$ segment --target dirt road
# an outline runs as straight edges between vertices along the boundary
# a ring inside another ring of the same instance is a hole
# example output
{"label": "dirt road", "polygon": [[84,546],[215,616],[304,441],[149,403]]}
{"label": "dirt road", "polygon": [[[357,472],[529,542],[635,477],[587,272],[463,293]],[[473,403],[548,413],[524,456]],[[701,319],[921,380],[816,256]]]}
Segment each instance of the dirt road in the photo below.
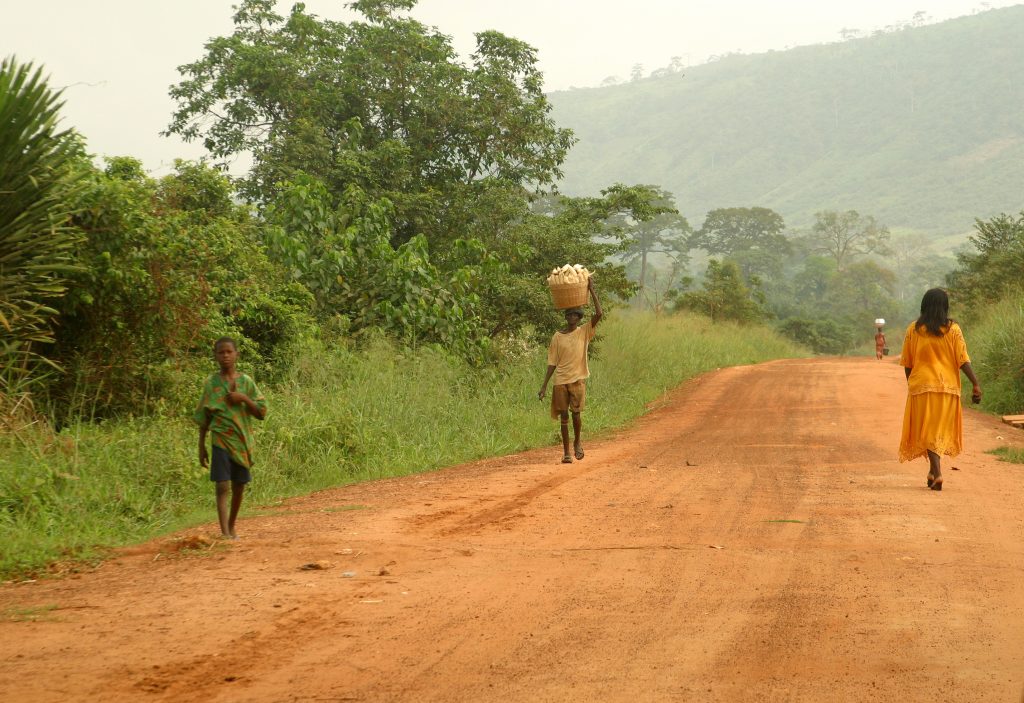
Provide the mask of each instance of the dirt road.
{"label": "dirt road", "polygon": [[[946,463],[944,492],[925,489],[926,462],[895,462],[905,385],[900,367],[875,361],[818,359],[725,369],[680,387],[659,408],[619,435],[588,443],[586,460],[565,466],[552,448],[427,474],[323,492],[241,520],[239,543],[177,554],[173,539],[154,540],[75,578],[0,587],[0,700],[11,701],[919,701],[1019,701],[1024,678],[1024,467],[999,462],[983,451],[1004,444],[1024,444],[1024,434],[972,410],[965,415],[965,455]],[[318,559],[331,563],[325,570],[299,570]]]}

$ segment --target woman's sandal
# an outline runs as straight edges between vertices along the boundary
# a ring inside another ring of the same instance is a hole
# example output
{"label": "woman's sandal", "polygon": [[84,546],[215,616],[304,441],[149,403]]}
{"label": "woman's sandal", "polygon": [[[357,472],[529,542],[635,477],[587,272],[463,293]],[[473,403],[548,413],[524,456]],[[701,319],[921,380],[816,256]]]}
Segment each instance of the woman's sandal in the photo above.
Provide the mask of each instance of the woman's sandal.
{"label": "woman's sandal", "polygon": [[569,464],[573,463],[573,458],[569,455],[567,454],[562,457],[561,463],[565,464]]}
{"label": "woman's sandal", "polygon": [[929,473],[927,476],[927,484],[928,488],[931,488],[935,480],[935,476],[933,474]]}
{"label": "woman's sandal", "polygon": [[583,450],[582,447],[576,447],[575,450],[575,458],[578,460],[583,460],[585,455]]}
{"label": "woman's sandal", "polygon": [[929,486],[931,490],[939,491],[943,490],[942,489],[943,480],[942,477],[934,478]]}

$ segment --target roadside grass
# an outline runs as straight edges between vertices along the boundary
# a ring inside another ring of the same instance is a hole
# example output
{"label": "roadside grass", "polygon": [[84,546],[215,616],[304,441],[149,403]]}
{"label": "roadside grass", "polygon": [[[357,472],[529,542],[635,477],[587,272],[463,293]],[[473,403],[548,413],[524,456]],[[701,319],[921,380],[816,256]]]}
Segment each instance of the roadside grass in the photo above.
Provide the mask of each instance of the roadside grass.
{"label": "roadside grass", "polygon": [[1000,447],[986,452],[996,456],[1002,461],[1011,463],[1024,464],[1024,448]]}
{"label": "roadside grass", "polygon": [[[546,365],[544,350],[538,348],[495,367],[475,368],[437,348],[402,349],[379,337],[358,345],[309,342],[281,383],[265,388],[271,413],[257,430],[253,484],[248,488],[240,526],[261,507],[272,508],[285,498],[333,486],[422,471],[555,443],[557,427],[548,416],[548,404],[536,398]],[[184,408],[178,414],[69,424],[56,434],[38,424],[0,436],[0,577],[41,573],[53,562],[102,557],[103,550],[215,520],[213,493],[207,474],[196,462],[197,433]],[[713,324],[705,318],[687,315],[663,317],[621,311],[600,327],[592,361],[585,421],[586,437],[620,426],[645,413],[649,404],[677,384],[710,369],[804,355],[809,353],[766,328]],[[365,506],[339,506],[338,510],[360,509]]]}
{"label": "roadside grass", "polygon": [[[1024,413],[1024,293],[1012,294],[985,308],[979,319],[970,323],[964,331],[972,363],[984,392],[981,406],[984,410],[999,414],[1013,414]],[[967,382],[963,388],[965,402],[970,403],[971,387]]]}

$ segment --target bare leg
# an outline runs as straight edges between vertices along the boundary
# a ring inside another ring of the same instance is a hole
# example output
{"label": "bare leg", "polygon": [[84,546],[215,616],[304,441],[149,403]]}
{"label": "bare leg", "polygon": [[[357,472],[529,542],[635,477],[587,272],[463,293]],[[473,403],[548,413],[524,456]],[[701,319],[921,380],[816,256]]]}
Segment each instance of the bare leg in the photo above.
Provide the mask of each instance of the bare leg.
{"label": "bare leg", "polygon": [[581,413],[577,412],[572,412],[572,419],[574,434],[574,447],[576,458],[581,460],[583,457],[583,452],[581,442],[581,434],[582,426]]}
{"label": "bare leg", "polygon": [[560,416],[560,428],[563,447],[563,460],[570,457],[568,427],[568,411],[563,411]]}
{"label": "bare leg", "polygon": [[941,490],[942,480],[940,461],[940,456],[936,453],[929,450],[928,455],[929,463],[930,467],[929,472],[929,476],[932,480],[930,487],[934,489]]}
{"label": "bare leg", "polygon": [[246,484],[244,483],[232,482],[231,501],[231,508],[228,522],[229,534],[232,538],[237,537],[235,530],[236,521],[242,501]]}
{"label": "bare leg", "polygon": [[216,501],[219,523],[223,537],[231,537],[231,528],[229,524],[229,518],[228,497],[230,489],[230,481],[217,481],[215,485],[216,487]]}

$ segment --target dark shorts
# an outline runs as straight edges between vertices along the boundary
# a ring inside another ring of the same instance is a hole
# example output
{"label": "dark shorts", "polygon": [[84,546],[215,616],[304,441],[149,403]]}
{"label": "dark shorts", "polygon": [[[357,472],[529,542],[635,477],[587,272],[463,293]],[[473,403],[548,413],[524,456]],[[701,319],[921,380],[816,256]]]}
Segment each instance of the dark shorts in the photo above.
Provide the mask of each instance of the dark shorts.
{"label": "dark shorts", "polygon": [[234,461],[225,449],[213,445],[210,466],[210,479],[215,482],[228,481],[244,484],[252,480],[250,469]]}

